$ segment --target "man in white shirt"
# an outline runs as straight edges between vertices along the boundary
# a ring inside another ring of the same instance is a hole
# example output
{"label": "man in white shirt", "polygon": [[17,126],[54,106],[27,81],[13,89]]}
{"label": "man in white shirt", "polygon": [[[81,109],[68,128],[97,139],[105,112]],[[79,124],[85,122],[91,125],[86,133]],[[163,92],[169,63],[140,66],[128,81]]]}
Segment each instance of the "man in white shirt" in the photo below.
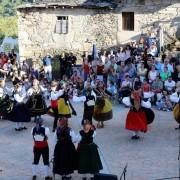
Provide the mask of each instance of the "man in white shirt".
{"label": "man in white shirt", "polygon": [[172,80],[172,77],[167,77],[169,78],[165,81],[164,86],[166,90],[170,92],[174,89],[176,84],[175,81]]}

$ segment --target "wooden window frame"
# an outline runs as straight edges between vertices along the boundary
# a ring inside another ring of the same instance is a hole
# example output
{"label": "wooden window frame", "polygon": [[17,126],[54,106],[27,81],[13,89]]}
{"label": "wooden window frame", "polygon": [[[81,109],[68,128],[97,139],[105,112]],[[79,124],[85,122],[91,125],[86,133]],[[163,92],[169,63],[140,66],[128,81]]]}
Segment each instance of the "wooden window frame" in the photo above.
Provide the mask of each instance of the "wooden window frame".
{"label": "wooden window frame", "polygon": [[135,17],[135,13],[133,12],[122,12],[122,30],[125,31],[134,31],[135,29],[135,20],[134,22]]}
{"label": "wooden window frame", "polygon": [[68,23],[69,17],[67,16],[57,16],[56,25],[55,33],[60,34],[68,34]]}

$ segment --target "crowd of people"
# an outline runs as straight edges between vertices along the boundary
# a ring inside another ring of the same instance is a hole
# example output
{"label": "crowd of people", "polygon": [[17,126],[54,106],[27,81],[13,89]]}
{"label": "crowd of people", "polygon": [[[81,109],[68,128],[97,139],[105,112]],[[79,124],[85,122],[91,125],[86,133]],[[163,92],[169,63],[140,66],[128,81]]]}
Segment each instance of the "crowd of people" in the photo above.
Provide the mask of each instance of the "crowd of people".
{"label": "crowd of people", "polygon": [[[0,72],[1,76],[0,83],[0,114],[1,118],[15,122],[15,131],[20,131],[28,129],[24,123],[28,123],[33,119],[36,124],[31,131],[34,141],[34,159],[32,167],[33,176],[33,180],[37,179],[37,167],[42,154],[44,165],[45,180],[52,179],[49,175],[49,157],[48,136],[50,132],[48,127],[43,126],[43,115],[47,114],[53,117],[54,121],[52,130],[55,134],[55,143],[53,165],[53,173],[61,175],[63,180],[71,179],[71,174],[76,170],[83,175],[83,180],[87,179],[89,173],[92,180],[94,174],[99,172],[103,167],[99,155],[97,145],[92,141],[96,134],[96,128],[103,128],[104,122],[113,119],[113,104],[117,102],[130,109],[127,115],[125,128],[133,132],[132,140],[136,140],[140,138],[139,133],[148,131],[148,124],[152,123],[155,117],[152,106],[159,110],[166,111],[174,111],[175,120],[180,124],[179,110],[180,94],[180,59],[169,54],[164,54],[158,57],[157,40],[153,33],[148,39],[140,38],[139,42],[133,42],[115,51],[103,51],[95,58],[87,53],[82,56],[82,63],[81,70],[75,67],[77,59],[72,53],[68,54],[63,53],[59,58],[59,79],[54,79],[52,72],[52,58],[49,54],[42,59],[42,69],[34,60],[30,66],[25,60],[21,63],[17,59],[16,53],[0,53]],[[84,109],[82,115],[82,129],[76,134],[68,123],[68,118],[78,113],[73,106],[73,102],[84,102]],[[97,123],[96,127],[93,122],[93,118]],[[79,144],[76,148],[74,143]],[[12,86],[8,85],[12,82]]]}

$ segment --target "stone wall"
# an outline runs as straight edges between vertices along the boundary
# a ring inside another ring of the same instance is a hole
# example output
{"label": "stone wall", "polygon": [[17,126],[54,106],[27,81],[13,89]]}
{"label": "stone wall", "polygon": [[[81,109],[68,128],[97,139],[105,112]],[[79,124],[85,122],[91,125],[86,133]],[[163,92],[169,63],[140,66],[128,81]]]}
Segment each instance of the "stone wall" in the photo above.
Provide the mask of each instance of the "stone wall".
{"label": "stone wall", "polygon": [[[145,33],[149,30],[158,30],[160,27],[164,29],[166,43],[170,43],[178,39],[177,35],[178,35],[177,31],[180,26],[180,5],[179,0],[146,0],[145,4],[132,4],[131,0],[128,0],[128,5],[127,0],[123,0],[115,10],[96,10],[76,8],[61,8],[29,9],[20,10],[18,13],[19,20],[19,42],[20,56],[28,58],[30,57],[37,58],[44,55],[48,52],[54,54],[58,51],[62,50],[75,52],[80,54],[84,51],[90,51],[93,43],[95,43],[98,48],[107,48],[117,46],[118,44],[122,44],[135,39],[137,40],[142,32]],[[122,12],[135,12],[135,31],[122,31]],[[69,28],[68,34],[56,34],[55,31],[56,20],[58,15],[61,16],[69,16],[68,24]]]}

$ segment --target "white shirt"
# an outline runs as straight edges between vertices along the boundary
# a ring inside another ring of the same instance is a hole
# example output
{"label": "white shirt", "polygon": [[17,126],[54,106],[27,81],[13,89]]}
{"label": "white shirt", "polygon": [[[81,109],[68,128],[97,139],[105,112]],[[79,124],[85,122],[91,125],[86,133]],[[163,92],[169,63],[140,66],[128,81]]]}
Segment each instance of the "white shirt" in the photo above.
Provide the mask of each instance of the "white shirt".
{"label": "white shirt", "polygon": [[[81,141],[82,137],[80,134],[79,132],[76,138],[77,142],[79,143]],[[96,136],[96,132],[95,130],[92,137],[94,138]]]}
{"label": "white shirt", "polygon": [[[77,142],[77,136],[73,130],[71,128],[69,136],[70,134],[71,138],[72,142],[75,143]],[[54,142],[56,145],[57,141],[58,141],[56,131],[54,134]]]}
{"label": "white shirt", "polygon": [[[171,64],[167,64],[168,72],[172,72],[170,73],[174,72],[173,66]],[[164,64],[162,64],[161,67],[161,71],[164,72]]]}
{"label": "white shirt", "polygon": [[[44,141],[44,137],[41,135],[35,135],[34,137],[36,141]],[[50,135],[50,131],[48,127],[41,126],[45,128],[45,135],[48,137]],[[33,127],[31,131],[31,135],[33,135],[33,129],[36,127]]]}
{"label": "white shirt", "polygon": [[158,72],[156,71],[151,71],[150,70],[149,75],[150,80],[154,81],[156,78],[158,74]]}
{"label": "white shirt", "polygon": [[51,91],[50,98],[52,100],[57,100],[62,94],[63,96],[64,90],[60,90],[58,91]]}
{"label": "white shirt", "polygon": [[175,81],[172,80],[171,82],[168,80],[166,80],[164,85],[167,90],[172,90],[175,86],[176,85]]}

